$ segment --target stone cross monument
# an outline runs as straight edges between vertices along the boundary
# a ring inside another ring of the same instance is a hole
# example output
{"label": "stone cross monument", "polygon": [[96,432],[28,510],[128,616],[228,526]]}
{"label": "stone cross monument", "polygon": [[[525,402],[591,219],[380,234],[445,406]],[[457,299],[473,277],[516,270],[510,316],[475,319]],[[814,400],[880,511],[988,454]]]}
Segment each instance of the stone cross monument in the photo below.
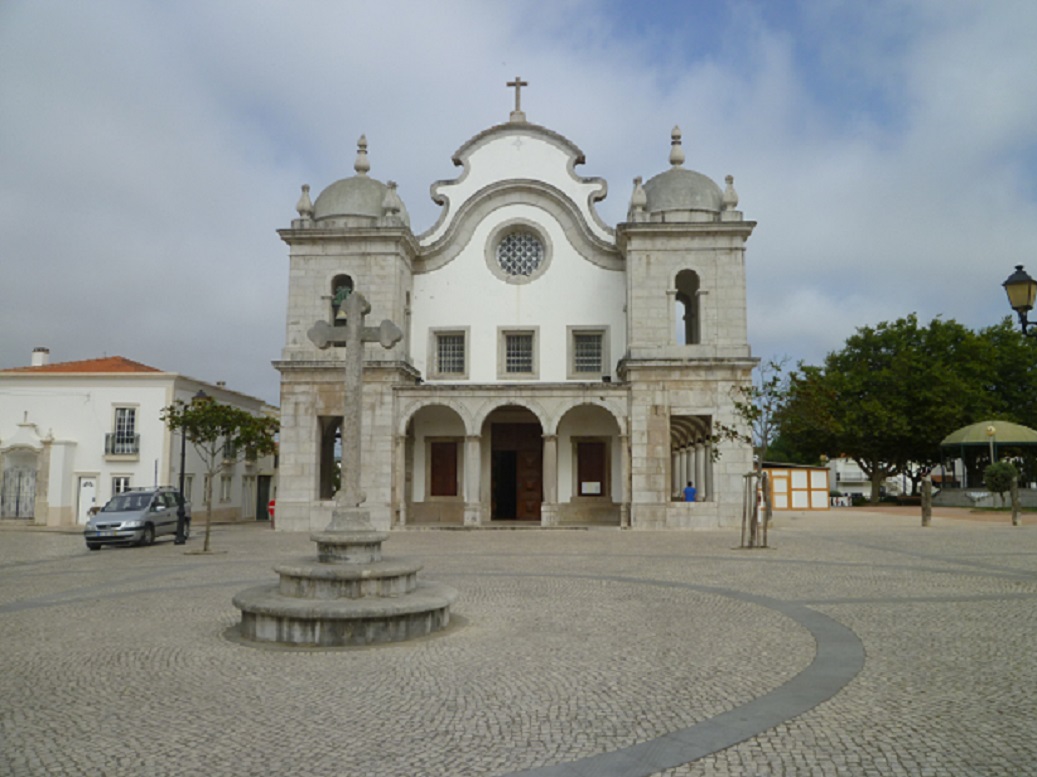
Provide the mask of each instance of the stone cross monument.
{"label": "stone cross monument", "polygon": [[318,321],[308,332],[309,339],[322,350],[344,340],[345,345],[344,396],[342,431],[342,461],[341,486],[336,494],[332,520],[325,532],[350,531],[371,531],[369,512],[359,509],[367,496],[359,489],[362,461],[361,451],[363,344],[367,342],[378,342],[384,348],[389,349],[404,336],[396,324],[386,318],[378,327],[364,326],[364,319],[372,308],[362,294],[355,291],[348,295],[342,305],[346,320],[344,339],[339,329],[325,321]]}
{"label": "stone cross monument", "polygon": [[281,582],[247,589],[233,598],[242,615],[239,636],[255,643],[300,646],[369,645],[401,641],[426,635],[447,627],[457,591],[446,585],[416,579],[422,564],[411,560],[382,558],[381,546],[389,534],[373,530],[368,512],[359,508],[366,496],[360,491],[362,382],[364,342],[377,342],[389,349],[404,336],[395,323],[384,319],[379,327],[364,327],[364,319],[371,307],[361,294],[353,292],[346,297],[340,309],[346,316],[345,332],[321,320],[308,331],[309,338],[320,349],[345,343],[345,388],[342,434],[342,486],[336,495],[331,522],[323,532],[310,535],[318,547],[318,564],[294,563],[275,567]]}

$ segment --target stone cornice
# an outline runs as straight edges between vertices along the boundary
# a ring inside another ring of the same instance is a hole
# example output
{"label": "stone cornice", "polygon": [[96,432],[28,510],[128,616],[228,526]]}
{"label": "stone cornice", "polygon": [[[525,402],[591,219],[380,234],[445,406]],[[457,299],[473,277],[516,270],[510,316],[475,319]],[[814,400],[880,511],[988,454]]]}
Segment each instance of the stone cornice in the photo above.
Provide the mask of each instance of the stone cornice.
{"label": "stone cornice", "polygon": [[652,238],[661,236],[669,238],[684,238],[690,236],[740,236],[744,240],[750,236],[757,223],[753,221],[735,221],[721,222],[648,222],[642,223],[628,222],[620,223],[616,228],[616,243],[622,251],[626,251],[631,238]]}
{"label": "stone cornice", "polygon": [[314,243],[341,242],[353,242],[361,240],[369,240],[393,243],[404,243],[412,256],[417,254],[419,250],[417,240],[408,227],[365,227],[331,228],[311,227],[302,229],[288,228],[276,230],[284,242],[291,246]]}

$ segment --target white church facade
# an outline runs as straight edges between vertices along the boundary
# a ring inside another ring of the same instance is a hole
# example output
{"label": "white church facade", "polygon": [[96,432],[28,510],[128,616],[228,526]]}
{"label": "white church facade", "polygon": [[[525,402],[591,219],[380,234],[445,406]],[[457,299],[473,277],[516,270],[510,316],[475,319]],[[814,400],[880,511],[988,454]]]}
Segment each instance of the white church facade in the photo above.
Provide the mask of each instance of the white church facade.
{"label": "white church facade", "polygon": [[[382,529],[411,525],[584,524],[658,528],[737,526],[752,453],[748,444],[716,438],[717,425],[737,426],[733,397],[749,381],[753,365],[746,328],[745,246],[755,224],[742,218],[730,177],[725,191],[706,176],[685,168],[679,130],[671,137],[670,168],[633,188],[627,221],[612,227],[601,220],[594,205],[606,195],[605,181],[576,174],[584,154],[564,136],[528,121],[517,102],[508,122],[483,131],[462,145],[452,160],[462,173],[431,188],[441,213],[435,225],[416,236],[394,183],[374,179],[362,137],[353,176],[332,183],[313,201],[304,185],[296,220],[278,233],[289,247],[289,294],[285,345],[279,360],[282,411],[277,530],[321,531],[331,519],[344,395],[342,346],[319,350],[306,333],[319,321],[342,326],[342,299],[355,289],[370,303],[369,326],[387,318],[399,326],[404,337],[388,349],[369,342],[365,347],[361,414],[362,486],[373,525]],[[683,502],[683,487],[691,481],[698,491],[696,503]]]}

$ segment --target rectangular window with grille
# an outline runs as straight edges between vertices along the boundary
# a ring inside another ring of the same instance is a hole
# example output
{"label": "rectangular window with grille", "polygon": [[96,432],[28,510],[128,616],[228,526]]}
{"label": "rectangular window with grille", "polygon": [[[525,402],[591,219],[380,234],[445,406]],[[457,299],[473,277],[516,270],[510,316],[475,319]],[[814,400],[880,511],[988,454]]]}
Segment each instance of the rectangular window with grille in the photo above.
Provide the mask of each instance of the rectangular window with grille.
{"label": "rectangular window with grille", "polygon": [[539,331],[536,326],[520,329],[498,329],[497,374],[499,380],[524,380],[537,379],[539,375]]}
{"label": "rectangular window with grille", "polygon": [[430,330],[428,345],[428,378],[435,380],[464,380],[468,378],[468,342],[469,330],[466,326],[447,329]]}
{"label": "rectangular window with grille", "polygon": [[437,373],[444,375],[462,375],[466,372],[465,365],[465,336],[463,332],[439,333],[437,337]]}
{"label": "rectangular window with grille", "polygon": [[604,379],[608,373],[608,364],[609,344],[607,327],[568,327],[568,379],[573,380],[593,380]]}
{"label": "rectangular window with grille", "polygon": [[505,372],[511,374],[527,374],[533,372],[533,335],[529,333],[512,333],[505,336]]}
{"label": "rectangular window with grille", "polygon": [[602,373],[602,335],[598,333],[575,333],[573,339],[573,365],[575,373],[590,373],[596,375]]}

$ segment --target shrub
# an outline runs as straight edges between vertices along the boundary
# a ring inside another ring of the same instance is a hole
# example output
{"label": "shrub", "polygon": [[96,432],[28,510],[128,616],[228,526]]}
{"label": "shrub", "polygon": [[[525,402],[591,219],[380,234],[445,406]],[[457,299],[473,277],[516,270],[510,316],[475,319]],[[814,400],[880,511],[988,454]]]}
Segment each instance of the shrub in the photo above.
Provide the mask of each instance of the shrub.
{"label": "shrub", "polygon": [[1019,474],[1015,465],[1007,461],[1001,461],[988,465],[983,472],[984,483],[989,490],[998,494],[1001,500],[1002,507],[1005,506],[1005,492],[1010,490],[1013,478],[1017,478]]}

